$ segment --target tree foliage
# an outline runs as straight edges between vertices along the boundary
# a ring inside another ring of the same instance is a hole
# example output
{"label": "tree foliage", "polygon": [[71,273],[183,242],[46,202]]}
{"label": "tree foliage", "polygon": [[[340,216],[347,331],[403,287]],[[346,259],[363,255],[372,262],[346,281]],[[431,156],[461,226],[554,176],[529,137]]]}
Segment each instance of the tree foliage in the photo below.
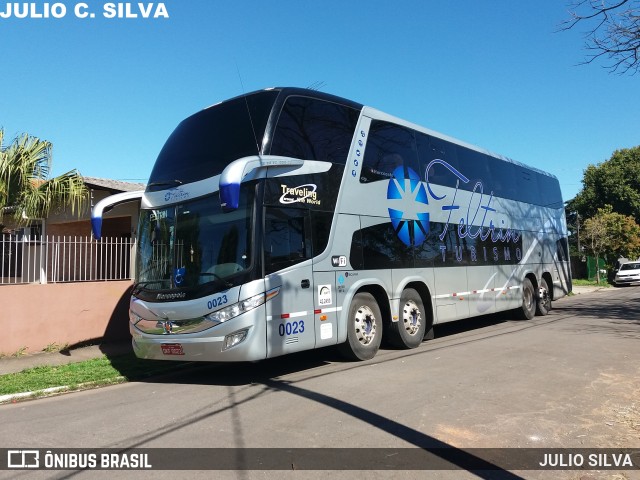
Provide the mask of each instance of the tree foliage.
{"label": "tree foliage", "polygon": [[4,145],[4,131],[0,129],[0,225],[6,216],[11,216],[16,224],[25,224],[29,219],[46,217],[53,208],[70,208],[72,213],[81,214],[87,203],[88,192],[80,174],[75,169],[57,177],[50,178],[52,143],[27,134],[16,137],[9,145]]}
{"label": "tree foliage", "polygon": [[[640,227],[632,217],[613,212],[610,204],[597,210],[596,214],[584,221],[580,234],[580,238],[586,250],[598,259],[606,256],[610,262],[621,257],[637,259],[640,255]],[[598,271],[598,282],[600,281]]]}
{"label": "tree foliage", "polygon": [[636,223],[640,223],[640,146],[628,149],[623,149],[615,151],[610,159],[598,165],[589,165],[584,172],[582,183],[583,187],[573,200],[567,201],[567,212],[577,212],[581,218],[588,218],[594,216],[598,210],[610,205],[614,212],[633,217]]}
{"label": "tree foliage", "polygon": [[640,68],[640,0],[573,0],[569,5],[571,18],[562,24],[564,29],[570,29],[579,24],[588,24],[590,29],[587,33],[585,48],[590,52],[585,63],[591,63],[597,59],[604,58],[610,60],[606,66],[611,72],[628,73],[636,73]]}
{"label": "tree foliage", "polygon": [[[606,222],[602,215],[597,215],[586,220],[580,233],[581,240],[585,249],[596,258],[596,266],[599,266],[599,259],[603,257],[605,250],[607,241],[606,236]],[[600,275],[599,268],[597,268],[597,282],[600,283]]]}

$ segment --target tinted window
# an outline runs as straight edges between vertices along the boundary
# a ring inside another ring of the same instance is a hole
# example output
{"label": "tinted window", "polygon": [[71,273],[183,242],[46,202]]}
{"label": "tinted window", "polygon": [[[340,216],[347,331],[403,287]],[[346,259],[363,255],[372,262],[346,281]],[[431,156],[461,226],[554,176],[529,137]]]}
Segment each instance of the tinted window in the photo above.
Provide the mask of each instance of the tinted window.
{"label": "tinted window", "polygon": [[415,267],[434,267],[434,262],[441,262],[442,253],[439,246],[443,245],[438,236],[441,230],[438,227],[438,223],[431,222],[428,234],[424,242],[415,248]]}
{"label": "tinted window", "polygon": [[486,156],[488,162],[490,167],[491,177],[489,183],[489,190],[485,188],[485,192],[494,192],[494,196],[511,199],[516,199],[518,196],[516,182],[516,167],[513,163],[501,160],[490,156]]}
{"label": "tinted window", "polygon": [[266,208],[265,224],[264,245],[265,273],[269,274],[305,260],[311,257],[311,244],[307,235],[309,227],[308,211],[300,209]]}
{"label": "tinted window", "polygon": [[233,99],[208,108],[182,121],[171,135],[160,152],[150,176],[148,190],[166,189],[177,184],[176,180],[182,183],[188,183],[220,174],[227,164],[239,158],[257,154],[263,138],[269,115],[278,92],[274,91],[264,91]]}
{"label": "tinted window", "polygon": [[640,263],[626,263],[628,264],[623,264],[620,268],[620,270],[635,270],[640,269]]}
{"label": "tinted window", "polygon": [[408,268],[414,266],[413,247],[409,247],[402,243],[390,223],[384,223],[377,225],[365,228],[354,234],[352,241],[350,257],[350,261],[353,268],[372,269],[401,268]]}
{"label": "tinted window", "polygon": [[266,179],[265,185],[264,204],[269,205],[282,206],[287,205],[293,208],[308,208],[313,210],[334,211],[344,170],[344,165],[333,164],[327,172],[303,175],[287,176]]}
{"label": "tinted window", "polygon": [[[441,139],[416,132],[417,147],[421,168],[421,178],[426,181],[428,176],[429,184],[442,185],[455,188],[457,184],[461,190],[472,191],[478,181],[482,181],[484,194],[493,192],[494,196],[555,208],[562,208],[563,204],[558,181],[552,176],[543,174],[519,165]],[[469,182],[464,182],[452,169],[467,178]],[[446,166],[441,162],[446,162]]]}
{"label": "tinted window", "polygon": [[419,168],[414,134],[412,130],[391,123],[373,120],[371,124],[365,151],[360,181],[364,183],[392,178],[395,169],[400,166],[409,167],[419,174]]}
{"label": "tinted window", "polygon": [[478,182],[482,183],[483,187],[483,191],[488,193],[492,190],[490,186],[491,180],[491,174],[487,160],[487,156],[479,152],[463,147],[457,147],[460,172],[470,181],[460,188],[467,190],[473,190]]}
{"label": "tinted window", "polygon": [[271,154],[310,160],[317,160],[345,164],[359,114],[355,109],[327,101],[298,96],[289,96],[286,101],[281,111],[275,131],[271,149]]}
{"label": "tinted window", "polygon": [[556,242],[557,246],[557,256],[559,261],[568,261],[569,259],[568,248],[568,239],[566,238],[562,238]]}
{"label": "tinted window", "polygon": [[360,181],[364,183],[381,180],[390,179],[398,166],[410,167],[417,172],[421,180],[430,183],[433,194],[440,195],[436,185],[441,185],[468,191],[473,191],[478,182],[482,182],[482,192],[487,195],[493,192],[493,196],[554,208],[563,208],[563,202],[558,182],[555,178],[512,162],[499,158],[388,122],[372,120],[365,151]]}
{"label": "tinted window", "polygon": [[562,199],[559,183],[557,179],[548,175],[538,174],[538,183],[541,194],[541,205],[552,208],[563,208],[564,205]]}
{"label": "tinted window", "polygon": [[333,218],[333,214],[328,212],[320,212],[312,211],[311,214],[312,236],[313,255],[316,256],[322,253],[326,248],[328,244],[331,228]]}
{"label": "tinted window", "polygon": [[528,203],[540,205],[544,203],[541,197],[538,185],[538,176],[535,172],[516,165],[516,182],[518,194],[518,200]]}

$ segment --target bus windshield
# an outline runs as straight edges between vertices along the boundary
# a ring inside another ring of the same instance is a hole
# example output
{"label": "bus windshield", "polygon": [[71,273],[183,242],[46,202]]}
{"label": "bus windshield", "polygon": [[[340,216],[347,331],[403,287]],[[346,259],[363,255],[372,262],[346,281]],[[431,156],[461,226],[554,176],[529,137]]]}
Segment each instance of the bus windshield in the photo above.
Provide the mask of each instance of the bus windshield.
{"label": "bus windshield", "polygon": [[252,234],[251,230],[254,200],[254,187],[243,183],[239,208],[231,213],[222,213],[218,193],[197,200],[161,208],[141,210],[138,237],[136,279],[138,290],[165,290],[179,288],[193,288],[206,284],[218,284],[218,290],[226,289],[238,283],[242,273],[247,273],[252,264]]}
{"label": "bus windshield", "polygon": [[258,154],[272,107],[279,91],[263,91],[224,102],[201,111],[181,122],[168,139],[158,157],[150,176],[147,191],[163,190],[178,184],[185,184],[211,177],[220,174],[229,163],[239,158]]}

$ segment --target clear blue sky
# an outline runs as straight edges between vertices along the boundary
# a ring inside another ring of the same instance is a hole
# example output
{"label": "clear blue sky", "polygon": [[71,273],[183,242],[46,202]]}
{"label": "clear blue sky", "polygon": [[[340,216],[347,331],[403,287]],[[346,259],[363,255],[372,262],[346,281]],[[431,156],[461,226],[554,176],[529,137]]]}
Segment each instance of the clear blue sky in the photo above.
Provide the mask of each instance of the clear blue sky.
{"label": "clear blue sky", "polygon": [[104,1],[85,0],[97,15],[95,19],[76,19],[72,8],[77,2],[68,0],[66,18],[0,19],[1,70],[0,77],[0,123],[8,140],[23,131],[50,141],[54,144],[54,175],[77,167],[83,175],[145,182],[164,140],[183,118],[209,105],[242,93],[271,86],[309,86],[321,81],[323,91],[352,99],[552,173],[559,178],[565,200],[578,193],[585,166],[607,160],[614,150],[640,145],[640,77],[612,75],[599,64],[577,66],[585,57],[583,33],[586,26],[570,32],[557,32],[559,23],[568,18],[566,1],[466,0],[365,1],[314,0],[165,0],[169,19],[103,19]]}

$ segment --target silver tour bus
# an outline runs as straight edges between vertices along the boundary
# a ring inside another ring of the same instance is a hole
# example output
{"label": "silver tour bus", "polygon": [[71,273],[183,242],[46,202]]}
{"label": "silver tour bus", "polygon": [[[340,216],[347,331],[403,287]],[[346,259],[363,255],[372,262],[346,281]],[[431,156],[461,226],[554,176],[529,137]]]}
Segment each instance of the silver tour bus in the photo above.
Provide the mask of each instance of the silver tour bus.
{"label": "silver tour bus", "polygon": [[145,191],[117,194],[97,203],[92,214],[94,236],[99,239],[103,211],[125,201],[142,201],[137,237],[135,280],[130,305],[130,328],[135,355],[149,359],[220,361],[252,361],[336,344],[350,359],[365,360],[375,356],[383,336],[394,346],[413,349],[432,336],[434,324],[507,310],[523,320],[549,313],[552,301],[571,291],[566,222],[559,183],[554,176],[354,102],[312,90],[293,88],[272,88],[243,95],[206,108],[181,122],[161,149]]}

